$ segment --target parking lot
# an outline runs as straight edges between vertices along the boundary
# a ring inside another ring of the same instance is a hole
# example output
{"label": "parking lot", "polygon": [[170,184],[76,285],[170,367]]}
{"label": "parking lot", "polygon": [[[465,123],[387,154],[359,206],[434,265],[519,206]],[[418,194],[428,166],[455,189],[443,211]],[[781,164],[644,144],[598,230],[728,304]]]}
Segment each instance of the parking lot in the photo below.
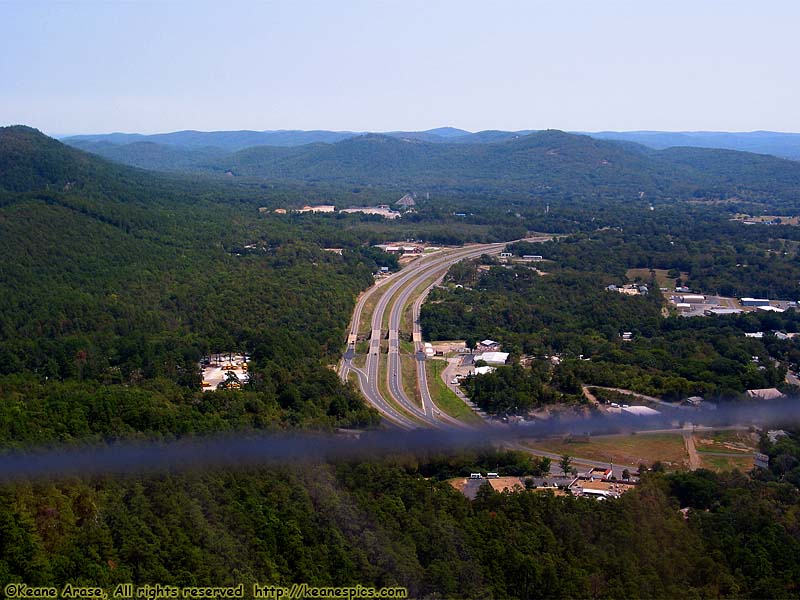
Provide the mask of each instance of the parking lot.
{"label": "parking lot", "polygon": [[206,358],[201,364],[203,382],[202,387],[203,391],[217,390],[219,384],[226,380],[229,372],[233,372],[239,380],[240,384],[244,384],[248,381],[247,360],[246,355],[234,354],[218,354]]}

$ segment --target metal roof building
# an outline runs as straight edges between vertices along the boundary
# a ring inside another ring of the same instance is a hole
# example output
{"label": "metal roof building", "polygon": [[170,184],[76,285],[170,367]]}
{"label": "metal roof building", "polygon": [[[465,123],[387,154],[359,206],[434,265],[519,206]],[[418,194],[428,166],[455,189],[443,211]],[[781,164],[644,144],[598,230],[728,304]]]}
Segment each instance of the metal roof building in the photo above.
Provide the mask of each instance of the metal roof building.
{"label": "metal roof building", "polygon": [[502,352],[485,352],[474,356],[474,360],[477,361],[481,360],[487,363],[487,364],[504,365],[508,359],[510,353]]}
{"label": "metal roof building", "polygon": [[742,306],[769,306],[769,299],[760,299],[748,297],[744,297],[740,299]]}
{"label": "metal roof building", "polygon": [[644,406],[628,406],[622,408],[622,411],[631,414],[638,416],[655,416],[661,414],[660,412],[651,408]]}

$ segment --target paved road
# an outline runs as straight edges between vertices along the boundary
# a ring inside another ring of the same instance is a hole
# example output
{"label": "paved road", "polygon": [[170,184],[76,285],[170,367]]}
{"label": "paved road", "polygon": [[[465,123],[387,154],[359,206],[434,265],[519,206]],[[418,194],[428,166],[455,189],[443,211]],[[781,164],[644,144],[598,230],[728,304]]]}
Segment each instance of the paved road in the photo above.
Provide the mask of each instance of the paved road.
{"label": "paved road", "polygon": [[[421,307],[434,286],[439,284],[447,272],[445,272],[427,287],[418,297],[414,303],[412,310],[412,338],[414,339],[416,360],[417,378],[417,384],[421,393],[423,405],[431,407],[431,409],[436,411],[445,418],[455,422],[462,426],[465,424],[448,416],[441,408],[437,406],[430,393],[430,388],[428,384],[425,360],[424,345],[421,332],[420,319]],[[492,250],[485,253],[491,254],[498,253],[505,247],[501,244],[499,247],[490,249]],[[457,394],[459,398],[462,398],[463,394]],[[445,383],[447,386],[447,379]]]}
{"label": "paved road", "polygon": [[[390,393],[403,405],[410,402],[405,393],[402,383],[403,375],[401,367],[399,339],[403,313],[412,295],[419,294],[412,309],[412,337],[415,348],[415,362],[417,377],[416,384],[420,392],[422,413],[427,421],[434,425],[441,424],[457,427],[465,427],[464,423],[450,416],[435,404],[430,394],[425,367],[425,357],[419,324],[419,311],[422,304],[432,288],[442,280],[453,263],[485,254],[499,253],[506,245],[502,243],[476,247],[455,253],[445,260],[435,265],[421,269],[410,279],[410,283],[396,298],[392,304],[389,315],[389,367],[388,372]],[[436,277],[422,292],[418,293],[418,288],[432,277]]]}
{"label": "paved road", "polygon": [[[399,349],[399,326],[404,304],[416,287],[433,273],[448,269],[450,265],[476,253],[475,248],[469,250],[461,249],[439,256],[434,260],[407,266],[405,274],[394,281],[379,300],[372,317],[372,336],[368,365],[372,366],[372,371],[368,370],[368,376],[377,382],[379,376],[380,344],[382,337],[382,325],[387,308],[392,301],[388,322],[387,385],[391,399],[406,412],[430,426],[437,426],[437,416],[417,405],[413,400],[408,398],[403,389]],[[374,361],[369,362],[374,355]]]}
{"label": "paved road", "polygon": [[351,367],[351,361],[355,354],[355,347],[357,340],[362,312],[366,303],[369,299],[378,289],[382,289],[382,285],[386,280],[382,279],[366,290],[359,296],[356,303],[350,325],[347,342],[348,347],[340,363],[338,371],[339,376],[343,381],[347,381]]}
{"label": "paved road", "polygon": [[[433,286],[444,276],[451,265],[459,261],[489,253],[499,253],[506,244],[505,243],[469,247],[422,258],[364,292],[357,301],[348,337],[348,347],[339,369],[340,375],[345,381],[351,372],[356,374],[362,392],[367,399],[391,425],[407,429],[426,427],[445,427],[464,424],[453,419],[436,406],[428,389],[422,341],[419,325],[419,313],[423,302]],[[399,355],[399,336],[403,310],[414,293],[425,281],[438,274],[437,279],[420,293],[414,302],[412,337],[415,341],[417,380],[422,398],[422,407],[407,397],[403,389]],[[361,315],[368,300],[379,289],[384,291],[372,314],[370,343],[365,368],[357,368],[352,363]],[[384,316],[390,304],[388,335],[388,362],[387,375],[391,401],[383,397],[378,384],[379,378]],[[560,455],[509,441],[502,445],[559,461]],[[575,457],[571,460],[577,465],[607,467],[608,463]],[[635,469],[633,465],[614,465],[615,474],[619,476],[624,468]]]}
{"label": "paved road", "polygon": [[[349,372],[356,370],[352,363],[355,353],[355,345],[361,314],[368,299],[380,287],[384,292],[377,303],[371,319],[371,332],[369,348],[365,367],[359,375],[359,385],[367,400],[377,409],[393,423],[406,428],[437,425],[436,419],[427,416],[421,408],[401,394],[392,394],[394,402],[382,396],[378,382],[379,378],[381,354],[382,326],[384,315],[391,300],[405,284],[421,276],[423,280],[429,276],[428,271],[444,269],[468,256],[483,253],[484,246],[472,246],[444,253],[423,257],[364,293],[357,302],[348,336],[348,347],[339,370],[340,375],[344,380],[349,376]],[[389,388],[402,388],[398,360],[395,372],[397,376]],[[396,332],[390,336],[390,346],[397,348],[399,343]],[[412,289],[418,286],[412,283]]]}

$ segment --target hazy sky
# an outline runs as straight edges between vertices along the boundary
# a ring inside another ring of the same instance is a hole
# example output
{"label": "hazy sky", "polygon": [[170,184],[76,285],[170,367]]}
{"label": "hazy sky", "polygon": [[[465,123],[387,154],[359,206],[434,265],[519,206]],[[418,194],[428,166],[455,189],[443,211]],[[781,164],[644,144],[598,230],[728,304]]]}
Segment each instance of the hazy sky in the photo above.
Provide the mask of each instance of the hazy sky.
{"label": "hazy sky", "polygon": [[800,130],[800,1],[660,1],[652,0],[522,1],[458,0],[222,2],[0,1],[0,124],[25,123],[53,134],[123,131],[147,133],[183,129],[287,129],[416,130],[448,125],[469,129],[664,130]]}

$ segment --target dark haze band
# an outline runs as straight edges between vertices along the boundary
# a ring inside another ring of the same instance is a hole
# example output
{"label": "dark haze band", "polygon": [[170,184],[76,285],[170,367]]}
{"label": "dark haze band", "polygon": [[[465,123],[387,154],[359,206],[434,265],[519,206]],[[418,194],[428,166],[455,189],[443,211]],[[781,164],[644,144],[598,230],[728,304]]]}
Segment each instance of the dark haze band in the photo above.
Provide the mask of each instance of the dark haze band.
{"label": "dark haze band", "polygon": [[123,442],[101,446],[50,447],[8,452],[0,456],[0,481],[28,478],[57,478],[82,475],[121,474],[173,470],[256,467],[262,465],[287,464],[302,460],[368,459],[387,455],[447,451],[555,435],[596,435],[669,429],[686,424],[708,427],[754,426],[765,427],[789,427],[800,423],[800,402],[795,398],[758,404],[732,403],[714,411],[678,410],[652,417],[598,415],[587,418],[555,419],[514,426],[501,426],[470,430],[453,429],[387,430],[363,432],[358,437],[307,433],[287,435],[251,432],[219,437],[186,439],[173,442]]}

